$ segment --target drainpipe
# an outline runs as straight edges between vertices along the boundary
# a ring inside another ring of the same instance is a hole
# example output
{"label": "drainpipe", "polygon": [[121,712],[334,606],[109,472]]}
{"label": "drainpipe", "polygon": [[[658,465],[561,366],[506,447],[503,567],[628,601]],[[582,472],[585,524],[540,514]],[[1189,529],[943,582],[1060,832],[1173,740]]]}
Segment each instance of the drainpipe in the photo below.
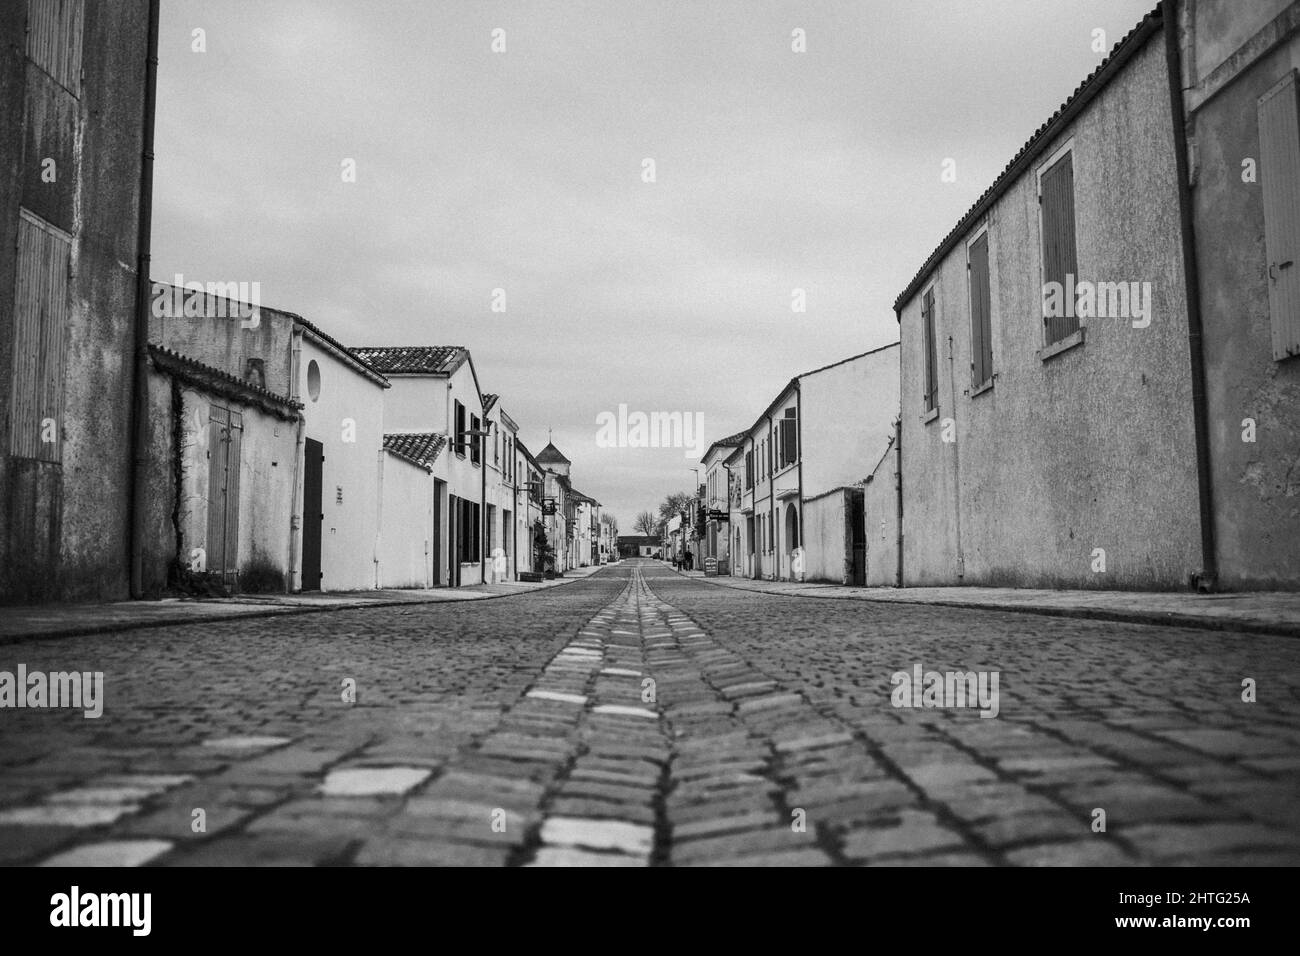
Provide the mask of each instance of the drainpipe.
{"label": "drainpipe", "polygon": [[1194,578],[1193,586],[1202,591],[1213,591],[1217,589],[1218,570],[1207,404],[1205,389],[1204,337],[1199,295],[1199,273],[1195,240],[1195,220],[1192,202],[1188,154],[1189,146],[1182,94],[1182,68],[1178,32],[1179,15],[1182,5],[1175,0],[1168,0],[1164,13],[1164,30],[1173,127],[1188,327],[1188,340],[1190,357],[1192,402],[1198,487],[1199,520],[1201,535],[1202,569]]}
{"label": "drainpipe", "polygon": [[[780,552],[777,546],[778,530],[775,520],[775,501],[774,474],[775,468],[769,467],[769,512],[771,516],[770,528],[771,532],[769,543],[772,547],[773,559],[774,581],[780,581]],[[772,441],[774,436],[772,416],[768,415],[769,430],[767,443],[769,463],[774,461],[774,450],[772,446]]]}
{"label": "drainpipe", "polygon": [[[301,409],[297,415],[295,455],[293,466],[290,531],[289,588],[291,592],[301,591],[301,568],[302,510],[297,506],[303,495],[302,482],[304,477],[302,467],[305,455],[305,414]],[[292,401],[301,402],[299,383],[300,379],[301,345],[302,332],[296,327],[291,333],[290,397]]]}
{"label": "drainpipe", "polygon": [[[964,556],[961,533],[961,489],[959,455],[959,441],[953,441],[955,522],[957,574],[960,583],[964,582]],[[950,393],[952,404],[954,427],[957,408],[955,386],[954,353],[955,349],[953,335],[948,337],[948,346],[950,369]]]}
{"label": "drainpipe", "polygon": [[149,362],[148,347],[151,289],[151,236],[155,114],[156,106],[160,0],[151,0],[149,7],[148,36],[146,57],[137,241],[137,269],[133,345],[134,358],[132,391],[131,442],[133,457],[128,499],[129,582],[130,596],[137,600],[144,596],[144,555],[148,524],[145,514],[147,495],[145,486],[150,470],[148,423],[149,400],[148,393]]}
{"label": "drainpipe", "polygon": [[[802,409],[801,386],[800,380],[796,380],[795,384],[796,392],[796,449],[798,492],[798,533],[796,546],[801,547],[804,529],[802,465],[802,443],[801,439],[802,425]],[[852,548],[852,542],[851,537],[848,543],[851,554]],[[804,557],[806,575],[807,556],[805,552]]]}
{"label": "drainpipe", "polygon": [[904,510],[903,487],[902,436],[903,430],[901,413],[895,424],[896,468],[896,494],[897,500],[896,507],[897,529],[897,577],[896,586],[900,588],[904,587],[904,541],[903,522]]}
{"label": "drainpipe", "polygon": [[486,433],[490,431],[490,422],[489,427],[481,429],[485,434],[476,436],[480,446],[480,459],[479,464],[481,484],[480,495],[480,584],[486,584],[486,564],[487,526],[488,514],[486,509]]}
{"label": "drainpipe", "polygon": [[377,519],[376,532],[373,545],[372,560],[374,567],[374,588],[379,590],[381,579],[380,552],[382,537],[383,505],[385,470],[385,450],[381,447],[378,452],[377,459],[377,468],[378,486],[376,498]]}

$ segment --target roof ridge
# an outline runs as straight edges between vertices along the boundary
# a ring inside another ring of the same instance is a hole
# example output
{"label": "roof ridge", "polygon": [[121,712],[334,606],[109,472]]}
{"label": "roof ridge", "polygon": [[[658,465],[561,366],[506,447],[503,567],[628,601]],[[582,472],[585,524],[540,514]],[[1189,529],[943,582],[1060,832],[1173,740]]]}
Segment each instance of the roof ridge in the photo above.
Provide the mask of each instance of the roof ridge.
{"label": "roof ridge", "polygon": [[894,302],[894,311],[901,322],[901,308],[919,289],[923,279],[929,275],[942,257],[952,248],[974,220],[991,205],[1022,172],[1018,167],[1036,157],[1050,140],[1050,134],[1054,134],[1075,109],[1082,109],[1128,61],[1163,23],[1165,0],[1159,0],[1154,8],[1114,45],[1109,53],[1076,87],[1069,97],[1029,138],[931,253]]}

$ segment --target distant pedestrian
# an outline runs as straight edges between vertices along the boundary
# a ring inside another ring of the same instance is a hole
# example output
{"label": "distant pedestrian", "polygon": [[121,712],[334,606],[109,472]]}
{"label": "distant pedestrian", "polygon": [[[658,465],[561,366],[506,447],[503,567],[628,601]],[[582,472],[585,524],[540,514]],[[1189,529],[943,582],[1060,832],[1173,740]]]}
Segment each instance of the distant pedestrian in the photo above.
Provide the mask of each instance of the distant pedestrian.
{"label": "distant pedestrian", "polygon": [[685,553],[685,566],[687,571],[693,570],[693,553],[688,549]]}

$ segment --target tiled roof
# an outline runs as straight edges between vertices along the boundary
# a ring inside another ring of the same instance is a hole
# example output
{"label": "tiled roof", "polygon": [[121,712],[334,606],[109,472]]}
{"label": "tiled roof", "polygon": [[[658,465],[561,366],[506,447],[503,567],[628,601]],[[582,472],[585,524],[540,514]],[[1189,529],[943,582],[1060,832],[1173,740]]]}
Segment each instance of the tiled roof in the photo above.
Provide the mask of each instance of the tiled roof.
{"label": "tiled roof", "polygon": [[573,464],[550,442],[535,456],[535,460],[540,464],[554,463]]}
{"label": "tiled roof", "polygon": [[447,436],[441,433],[386,433],[383,437],[384,448],[409,461],[430,470],[441,451],[447,444]]}
{"label": "tiled roof", "polygon": [[442,373],[464,349],[460,346],[404,346],[400,347],[359,347],[351,350],[381,373]]}
{"label": "tiled roof", "polygon": [[702,461],[707,459],[715,448],[730,447],[740,446],[749,435],[749,431],[743,431],[717,440],[710,445],[702,457]]}
{"label": "tiled roof", "polygon": [[1055,137],[1105,86],[1163,25],[1164,5],[1162,1],[1122,39],[1112,49],[1110,53],[1046,122],[1041,125],[999,175],[931,254],[894,303],[896,314],[917,293],[936,265],[961,239],[992,205],[1047,147]]}
{"label": "tiled roof", "polygon": [[174,375],[198,387],[228,398],[261,408],[269,413],[290,421],[297,420],[302,403],[293,401],[256,384],[245,381],[227,372],[160,345],[149,343],[150,356],[155,367]]}

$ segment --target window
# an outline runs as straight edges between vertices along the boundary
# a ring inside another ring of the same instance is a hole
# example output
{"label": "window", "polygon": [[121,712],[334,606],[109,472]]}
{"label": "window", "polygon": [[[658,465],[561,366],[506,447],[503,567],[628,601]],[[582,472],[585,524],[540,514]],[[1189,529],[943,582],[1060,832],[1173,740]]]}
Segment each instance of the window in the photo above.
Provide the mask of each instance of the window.
{"label": "window", "polygon": [[[1065,293],[1056,299],[1065,307],[1059,311],[1074,313],[1073,303],[1067,290],[1072,289],[1077,272],[1072,155],[1072,145],[1068,144],[1039,173],[1039,191],[1040,227],[1042,239],[1042,278],[1044,291],[1054,282]],[[1047,345],[1056,344],[1079,330],[1078,316],[1070,315],[1044,316]]]}
{"label": "window", "polygon": [[72,237],[24,209],[20,213],[14,300],[14,346],[12,371],[10,451],[13,456],[60,463],[62,449],[64,390],[63,364],[69,307],[68,280]]}
{"label": "window", "polygon": [[1300,355],[1300,112],[1297,99],[1296,70],[1291,71],[1259,99],[1257,108],[1260,142],[1260,174],[1263,193],[1265,243],[1269,305],[1272,329],[1272,353],[1275,360]]}
{"label": "window", "polygon": [[971,312],[972,385],[979,388],[992,380],[991,300],[989,262],[988,231],[984,229],[968,246],[968,277]]}
{"label": "window", "polygon": [[938,364],[935,319],[935,309],[934,288],[932,284],[922,295],[922,329],[923,367],[922,374],[923,396],[923,410],[928,413],[937,409],[937,368]]}
{"label": "window", "polygon": [[28,12],[27,57],[75,96],[80,96],[80,86],[84,11],[83,0],[28,0]]}
{"label": "window", "polygon": [[752,449],[746,452],[744,460],[744,490],[752,489],[754,481],[753,468],[753,459],[754,453]]}
{"label": "window", "polygon": [[783,420],[777,423],[777,430],[780,461],[780,467],[795,463],[798,459],[797,438],[798,431],[797,420],[797,411],[795,407],[785,408]]}
{"label": "window", "polygon": [[470,447],[470,459],[473,464],[480,464],[482,451],[482,436],[471,433],[480,431],[480,419],[476,416],[470,416],[470,422],[471,424],[469,437],[471,442]]}
{"label": "window", "polygon": [[466,408],[457,399],[454,403],[455,433],[455,452],[461,459],[465,457]]}
{"label": "window", "polygon": [[312,402],[318,401],[321,387],[321,382],[320,369],[318,363],[314,360],[310,360],[307,372],[307,384],[309,397]]}
{"label": "window", "polygon": [[479,503],[461,498],[458,503],[459,509],[459,562],[464,563],[475,563],[480,561],[480,538],[481,532],[480,521],[481,509]]}

